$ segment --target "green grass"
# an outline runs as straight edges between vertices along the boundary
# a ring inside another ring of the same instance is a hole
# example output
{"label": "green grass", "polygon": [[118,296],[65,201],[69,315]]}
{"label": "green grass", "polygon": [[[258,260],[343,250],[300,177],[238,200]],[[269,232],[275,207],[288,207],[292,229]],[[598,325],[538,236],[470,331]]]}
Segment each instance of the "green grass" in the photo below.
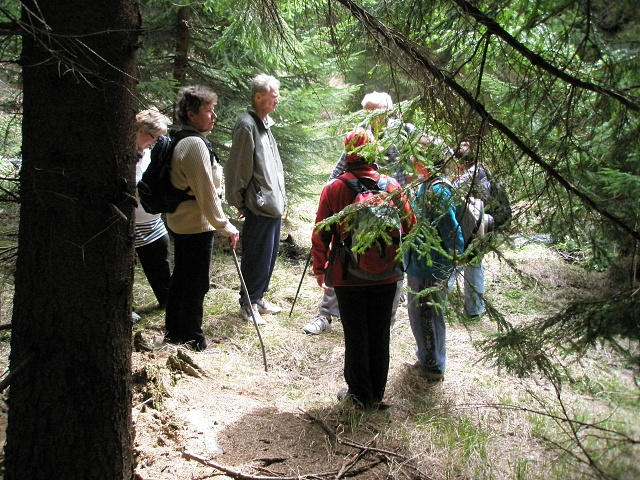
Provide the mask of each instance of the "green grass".
{"label": "green grass", "polygon": [[[254,391],[251,386],[252,376],[264,375],[261,346],[254,327],[238,317],[238,289],[240,284],[233,258],[222,246],[224,239],[217,239],[211,269],[212,286],[206,298],[204,328],[214,360],[211,377],[231,392],[238,383],[244,397],[256,395],[272,406],[283,399],[305,408],[347,436],[364,444],[375,439],[377,447],[399,452],[410,469],[389,478],[503,480],[560,480],[585,478],[585,464],[575,459],[585,457],[566,429],[567,422],[559,422],[551,416],[568,413],[570,418],[581,421],[580,441],[607,478],[619,480],[638,478],[637,444],[633,445],[618,434],[604,433],[602,427],[640,439],[637,372],[624,365],[614,351],[597,347],[580,363],[561,357],[565,371],[561,405],[551,382],[541,377],[519,379],[483,362],[474,344],[498,331],[498,324],[487,316],[472,322],[454,315],[460,308],[458,295],[451,295],[452,308],[448,310],[448,370],[443,384],[429,384],[404,374],[402,363],[414,360],[415,345],[404,306],[391,338],[391,367],[385,400],[393,407],[386,411],[362,412],[336,400],[336,391],[344,385],[342,325],[335,320],[333,331],[317,336],[302,335],[301,327],[316,313],[321,294],[309,269],[303,278],[304,259],[279,258],[267,298],[283,307],[283,313],[267,318],[268,325],[260,329],[268,361],[268,389]],[[525,325],[562,305],[567,299],[584,292],[571,285],[584,285],[585,290],[598,288],[598,278],[564,264],[557,256],[536,244],[514,251],[503,252],[522,270],[517,273],[491,254],[485,258],[487,298],[512,326]],[[165,319],[140,267],[136,265],[132,307],[143,319],[132,328],[161,341]],[[294,210],[300,214],[288,216],[284,233],[290,233],[303,252],[308,248],[315,202],[310,201]],[[10,323],[12,287],[10,276],[5,277],[0,292],[0,323]],[[0,345],[8,352],[9,331],[0,332]],[[148,394],[161,395],[161,384],[150,383]],[[166,386],[178,387],[183,380],[171,374]],[[292,316],[288,313],[301,280],[302,286]],[[148,373],[159,378],[167,372],[162,368]],[[400,461],[388,467],[390,472],[403,468]],[[160,409],[161,400],[154,401]]]}
{"label": "green grass", "polygon": [[[304,277],[294,312],[289,317],[289,310],[301,279],[304,261],[279,258],[267,298],[285,308],[280,315],[268,319],[269,327],[261,329],[270,373],[280,379],[272,385],[274,395],[323,412],[323,419],[340,424],[345,433],[364,442],[378,434],[385,444],[395,445],[424,472],[438,472],[438,478],[557,480],[583,478],[586,465],[578,461],[580,450],[561,422],[555,421],[551,415],[563,415],[554,392],[544,379],[515,379],[480,362],[480,355],[472,345],[496,331],[497,325],[486,316],[473,322],[455,316],[457,295],[452,295],[452,308],[448,310],[449,354],[452,364],[444,384],[423,384],[402,376],[398,364],[413,358],[414,342],[404,312],[392,335],[392,369],[387,390],[388,401],[398,410],[370,413],[355,410],[350,404],[336,401],[335,394],[342,385],[342,331],[340,322],[336,321],[332,332],[317,336],[304,336],[299,329],[315,314],[321,295],[310,272]],[[592,362],[581,366],[566,364],[573,380],[564,384],[563,404],[570,407],[569,416],[586,424],[592,423],[639,437],[637,389],[630,381],[632,374],[622,381],[613,351],[594,350]],[[224,374],[229,380],[250,368],[262,370],[262,351],[254,327],[237,316],[239,278],[232,257],[223,250],[217,250],[212,261],[212,287],[205,301],[205,335],[214,341],[218,362],[242,362],[237,368]],[[515,324],[524,323],[554,308],[562,299],[563,292],[548,288],[562,276],[563,266],[552,259],[540,260],[540,250],[537,246],[510,253],[526,270],[527,280],[491,258],[487,259],[487,294],[496,308]],[[585,434],[579,438],[599,467],[613,479],[628,480],[636,470],[634,446],[604,436]],[[136,328],[162,330],[164,319],[162,313],[150,307],[156,303],[141,271],[137,267],[133,301],[137,311],[142,312],[143,320]],[[305,233],[300,231],[297,240],[304,246]]]}
{"label": "green grass", "polygon": [[[611,375],[610,370],[607,366],[603,366],[598,369],[597,375],[592,371],[585,374],[578,374],[572,375],[571,382],[571,387],[575,392],[592,397],[597,398],[599,402],[607,402],[611,407],[635,409],[638,404],[638,392],[636,387],[630,383],[629,378],[625,379],[617,375]],[[596,370],[597,366],[592,368]]]}

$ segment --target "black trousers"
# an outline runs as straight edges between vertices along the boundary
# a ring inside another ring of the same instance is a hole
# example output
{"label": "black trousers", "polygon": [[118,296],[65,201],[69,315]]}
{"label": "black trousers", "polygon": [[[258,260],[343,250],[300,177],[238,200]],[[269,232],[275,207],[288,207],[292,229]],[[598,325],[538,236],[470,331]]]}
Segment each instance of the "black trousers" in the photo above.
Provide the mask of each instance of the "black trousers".
{"label": "black trousers", "polygon": [[[273,218],[257,215],[247,209],[243,226],[241,240],[242,249],[241,270],[249,295],[251,303],[254,304],[262,299],[268,288],[278,255],[281,225],[281,218]],[[240,291],[240,305],[244,305],[246,302],[242,291]]]}
{"label": "black trousers", "polygon": [[149,244],[136,248],[136,252],[141,265],[160,307],[165,308],[167,301],[167,297],[171,274],[170,248],[170,239],[168,233],[153,242]]}
{"label": "black trousers", "polygon": [[165,338],[174,343],[182,343],[194,341],[196,348],[202,350],[206,349],[206,341],[202,330],[203,310],[204,299],[210,287],[210,270],[214,231],[195,234],[172,234],[174,241],[174,267],[169,288],[165,318],[166,328]]}
{"label": "black trousers", "polygon": [[365,406],[371,406],[381,401],[386,387],[389,365],[390,322],[393,302],[397,287],[397,282],[387,284],[368,286],[335,286],[345,338],[344,377],[348,386],[349,393]]}

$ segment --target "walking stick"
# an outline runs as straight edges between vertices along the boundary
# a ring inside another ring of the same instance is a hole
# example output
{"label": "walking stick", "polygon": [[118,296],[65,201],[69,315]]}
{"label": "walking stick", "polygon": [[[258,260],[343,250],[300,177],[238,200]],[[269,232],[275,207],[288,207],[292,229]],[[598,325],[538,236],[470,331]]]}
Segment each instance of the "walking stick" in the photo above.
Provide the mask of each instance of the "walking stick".
{"label": "walking stick", "polygon": [[261,345],[263,360],[265,372],[269,371],[268,370],[267,361],[265,347],[261,335],[259,327],[257,324],[254,312],[252,307],[251,309],[251,303],[248,291],[243,277],[241,271],[240,267],[236,253],[235,248],[231,248],[236,268],[240,279],[242,291],[245,297],[246,303],[249,307],[254,326],[257,332],[258,337]]}
{"label": "walking stick", "polygon": [[311,257],[311,250],[310,250],[308,255],[306,261],[300,281],[299,285],[296,292],[289,314],[289,319],[291,316],[294,308],[305,276]]}

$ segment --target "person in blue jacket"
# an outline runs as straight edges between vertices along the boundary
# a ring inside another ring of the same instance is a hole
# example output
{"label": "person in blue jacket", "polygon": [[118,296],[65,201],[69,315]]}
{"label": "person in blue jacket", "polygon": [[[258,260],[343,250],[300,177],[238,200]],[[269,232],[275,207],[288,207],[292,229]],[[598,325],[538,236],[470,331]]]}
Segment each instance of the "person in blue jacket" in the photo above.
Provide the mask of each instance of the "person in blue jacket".
{"label": "person in blue jacket", "polygon": [[425,182],[421,185],[413,202],[413,208],[418,222],[414,229],[419,229],[414,243],[405,253],[404,262],[408,288],[408,311],[411,329],[417,345],[416,354],[418,359],[415,364],[408,364],[409,372],[431,381],[443,381],[446,361],[446,327],[444,309],[447,298],[447,282],[454,268],[454,259],[462,254],[464,242],[455,214],[451,185],[447,180],[434,174],[435,168],[424,169]]}

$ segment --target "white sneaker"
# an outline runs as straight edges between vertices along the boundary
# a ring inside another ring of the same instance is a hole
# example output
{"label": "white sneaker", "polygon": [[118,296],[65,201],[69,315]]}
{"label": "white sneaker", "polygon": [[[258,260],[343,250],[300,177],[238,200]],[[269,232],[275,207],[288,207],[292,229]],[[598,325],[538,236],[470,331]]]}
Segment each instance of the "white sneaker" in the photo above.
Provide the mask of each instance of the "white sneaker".
{"label": "white sneaker", "polygon": [[331,324],[329,318],[320,314],[318,314],[313,318],[314,319],[302,328],[303,331],[308,334],[317,335],[324,331],[331,331]]}
{"label": "white sneaker", "polygon": [[240,307],[240,314],[242,318],[246,321],[253,323],[254,319],[257,325],[265,325],[266,323],[262,317],[258,309],[256,304],[252,304],[251,308],[247,306]]}
{"label": "white sneaker", "polygon": [[259,312],[262,314],[276,314],[281,312],[282,308],[269,302],[263,298],[258,300],[256,304]]}

